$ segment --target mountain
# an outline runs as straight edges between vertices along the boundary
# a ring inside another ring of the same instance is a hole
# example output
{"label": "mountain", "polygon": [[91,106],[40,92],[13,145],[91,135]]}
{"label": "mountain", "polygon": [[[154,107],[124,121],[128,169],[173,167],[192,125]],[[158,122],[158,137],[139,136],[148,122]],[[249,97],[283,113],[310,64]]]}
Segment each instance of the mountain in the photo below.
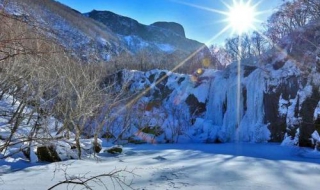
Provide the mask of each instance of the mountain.
{"label": "mountain", "polygon": [[[204,44],[185,38],[184,29],[180,24],[167,22],[157,22],[149,26],[143,25],[136,21],[130,18],[121,16],[108,11],[93,11],[84,15],[77,11],[58,2],[51,0],[28,0],[24,1],[14,0],[9,2],[4,0],[0,0],[0,4],[3,5],[5,11],[18,17],[25,17],[31,25],[35,25],[47,35],[49,39],[55,39],[58,45],[62,45],[66,49],[75,57],[85,62],[107,62],[125,54],[135,57],[143,52],[147,52],[149,56],[144,56],[145,61],[151,64],[155,64],[165,60],[167,65],[174,65],[186,59],[195,52],[191,57],[196,57],[197,60],[201,60],[209,56],[209,50]],[[135,62],[139,63],[141,59],[133,60],[132,57],[130,62]],[[162,57],[157,59],[154,57]]]}

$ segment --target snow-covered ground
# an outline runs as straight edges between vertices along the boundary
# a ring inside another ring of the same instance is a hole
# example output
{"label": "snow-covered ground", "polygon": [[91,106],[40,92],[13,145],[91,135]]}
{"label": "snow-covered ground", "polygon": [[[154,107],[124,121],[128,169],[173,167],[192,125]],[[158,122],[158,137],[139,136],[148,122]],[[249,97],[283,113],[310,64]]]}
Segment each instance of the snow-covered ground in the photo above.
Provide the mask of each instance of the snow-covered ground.
{"label": "snow-covered ground", "polygon": [[[71,176],[86,175],[87,177],[103,173],[109,172],[115,169],[122,169],[133,170],[137,176],[133,178],[132,188],[137,189],[199,189],[203,190],[208,189],[283,189],[319,189],[320,175],[320,153],[307,149],[295,147],[281,146],[275,144],[225,143],[227,144],[170,144],[152,145],[150,144],[125,146],[122,154],[115,156],[105,153],[98,154],[98,158],[86,158],[82,160],[71,160],[58,163],[46,164],[30,164],[20,160],[9,159],[0,161],[0,176],[1,180],[0,189],[20,190],[25,189],[39,190],[46,189],[58,182],[64,179],[64,171],[68,165],[66,172]],[[132,180],[131,175],[122,172],[120,175],[127,176],[126,180]],[[94,189],[104,189],[104,187],[96,184],[92,184]],[[109,188],[114,189],[111,181],[106,181]],[[56,189],[67,189],[67,186],[61,186]],[[73,185],[68,188],[72,189]]]}

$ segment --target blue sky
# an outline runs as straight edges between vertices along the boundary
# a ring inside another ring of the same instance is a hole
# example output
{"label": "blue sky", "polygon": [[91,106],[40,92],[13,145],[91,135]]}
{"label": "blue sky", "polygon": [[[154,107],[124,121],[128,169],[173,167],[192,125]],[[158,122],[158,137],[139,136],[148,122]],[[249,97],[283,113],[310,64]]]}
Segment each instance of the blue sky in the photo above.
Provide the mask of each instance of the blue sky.
{"label": "blue sky", "polygon": [[[223,4],[225,3],[232,5],[232,0],[89,0],[56,0],[75,9],[83,13],[88,12],[94,9],[99,10],[108,10],[124,16],[127,16],[132,18],[143,24],[151,24],[157,21],[162,21],[177,22],[183,25],[185,29],[186,35],[188,38],[197,40],[205,43],[222,30],[228,23],[221,21],[227,17],[223,15],[205,9],[213,9],[227,12],[228,8]],[[281,4],[282,0],[262,0],[261,2],[257,0],[251,0],[252,4],[260,2],[256,9],[258,11],[264,11],[265,13],[258,16],[258,20],[266,21],[271,12],[277,5]],[[212,43],[218,44],[222,44],[226,38],[231,36],[231,30],[228,30],[215,39]],[[199,7],[203,7],[203,9],[192,6],[189,5],[192,4]]]}

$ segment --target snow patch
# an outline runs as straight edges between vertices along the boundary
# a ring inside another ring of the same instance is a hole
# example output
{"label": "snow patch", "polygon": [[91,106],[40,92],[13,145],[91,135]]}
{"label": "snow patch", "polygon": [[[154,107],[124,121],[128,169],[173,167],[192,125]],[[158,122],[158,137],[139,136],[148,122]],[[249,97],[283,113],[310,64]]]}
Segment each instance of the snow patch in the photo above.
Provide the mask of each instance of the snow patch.
{"label": "snow patch", "polygon": [[162,51],[169,53],[173,53],[171,52],[175,51],[175,49],[172,45],[168,44],[156,44],[158,48]]}

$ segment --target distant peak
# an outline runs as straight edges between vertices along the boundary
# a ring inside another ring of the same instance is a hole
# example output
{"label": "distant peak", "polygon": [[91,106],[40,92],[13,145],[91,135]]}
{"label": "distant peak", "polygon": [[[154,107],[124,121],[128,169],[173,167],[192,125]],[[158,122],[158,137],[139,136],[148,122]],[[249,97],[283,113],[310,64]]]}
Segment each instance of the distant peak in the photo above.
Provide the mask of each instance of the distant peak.
{"label": "distant peak", "polygon": [[151,25],[151,26],[155,26],[169,30],[178,34],[181,36],[185,37],[185,32],[183,26],[180,24],[175,22],[171,22],[159,21],[161,22],[156,22],[152,24]]}

